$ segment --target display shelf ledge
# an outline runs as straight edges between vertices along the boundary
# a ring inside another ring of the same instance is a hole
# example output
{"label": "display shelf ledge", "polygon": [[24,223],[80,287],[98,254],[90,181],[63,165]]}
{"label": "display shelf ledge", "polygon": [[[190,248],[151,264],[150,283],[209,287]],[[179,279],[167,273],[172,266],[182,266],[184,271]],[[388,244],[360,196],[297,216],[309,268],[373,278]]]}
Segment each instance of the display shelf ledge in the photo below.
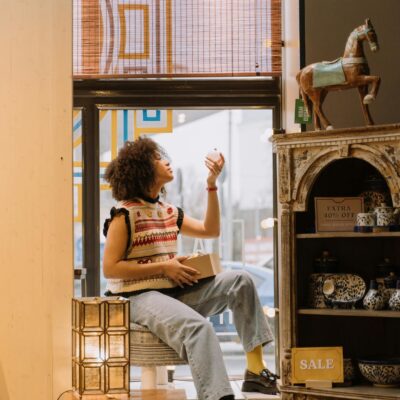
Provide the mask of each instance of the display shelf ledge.
{"label": "display shelf ledge", "polygon": [[326,389],[306,389],[305,387],[295,386],[280,386],[281,393],[291,393],[309,396],[313,398],[319,398],[323,399],[330,398],[335,398],[361,400],[371,399],[378,400],[395,400],[400,399],[400,387],[390,388],[380,388],[369,385],[354,385],[356,386],[344,387],[337,387]]}
{"label": "display shelf ledge", "polygon": [[390,318],[400,318],[400,311],[382,310],[377,311],[373,310],[354,309],[298,309],[298,314],[305,315],[311,315],[334,316],[359,317],[367,317]]}
{"label": "display shelf ledge", "polygon": [[319,233],[305,233],[297,234],[295,238],[302,239],[307,239],[330,238],[367,238],[388,237],[400,237],[400,232],[377,232],[373,233],[373,232],[369,233],[347,232],[323,232]]}

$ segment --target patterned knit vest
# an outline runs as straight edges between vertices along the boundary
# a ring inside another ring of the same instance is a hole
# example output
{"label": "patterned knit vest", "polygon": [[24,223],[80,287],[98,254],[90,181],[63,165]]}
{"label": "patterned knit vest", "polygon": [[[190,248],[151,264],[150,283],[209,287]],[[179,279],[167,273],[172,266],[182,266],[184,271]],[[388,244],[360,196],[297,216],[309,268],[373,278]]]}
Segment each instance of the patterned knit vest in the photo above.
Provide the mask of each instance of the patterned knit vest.
{"label": "patterned knit vest", "polygon": [[[140,199],[133,201],[123,201],[118,203],[117,208],[111,209],[111,218],[106,220],[104,227],[104,233],[106,236],[109,224],[116,215],[124,213],[128,232],[128,240],[125,257],[125,260],[131,260],[141,264],[164,261],[171,259],[177,254],[177,237],[184,213],[178,208],[160,201],[153,203]],[[174,282],[164,276],[154,276],[150,278],[134,279],[107,279],[107,290],[113,293],[118,293],[129,292],[148,289],[155,289],[170,288],[176,286]],[[139,268],[140,266],[132,264],[132,268]]]}

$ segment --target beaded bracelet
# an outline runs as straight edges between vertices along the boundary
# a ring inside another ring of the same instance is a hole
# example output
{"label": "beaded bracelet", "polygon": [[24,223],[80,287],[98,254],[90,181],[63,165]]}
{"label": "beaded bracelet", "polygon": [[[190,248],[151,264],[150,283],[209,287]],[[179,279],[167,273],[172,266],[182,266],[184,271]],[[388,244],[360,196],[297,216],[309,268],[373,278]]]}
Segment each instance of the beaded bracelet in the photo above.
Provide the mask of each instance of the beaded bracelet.
{"label": "beaded bracelet", "polygon": [[208,187],[205,189],[209,192],[213,191],[217,191],[218,189],[218,187],[216,186],[214,187]]}

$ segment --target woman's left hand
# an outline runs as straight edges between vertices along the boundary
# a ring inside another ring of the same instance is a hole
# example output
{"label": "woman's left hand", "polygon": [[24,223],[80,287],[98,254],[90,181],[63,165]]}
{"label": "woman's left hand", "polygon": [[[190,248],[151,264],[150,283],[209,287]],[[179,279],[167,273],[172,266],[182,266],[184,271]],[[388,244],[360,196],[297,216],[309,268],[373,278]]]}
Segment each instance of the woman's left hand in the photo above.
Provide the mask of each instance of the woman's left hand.
{"label": "woman's left hand", "polygon": [[209,187],[212,187],[216,185],[216,181],[222,170],[224,166],[225,162],[224,156],[220,153],[219,152],[220,158],[216,161],[210,158],[211,157],[206,157],[205,162],[206,165],[209,170],[209,173],[207,179],[207,183]]}

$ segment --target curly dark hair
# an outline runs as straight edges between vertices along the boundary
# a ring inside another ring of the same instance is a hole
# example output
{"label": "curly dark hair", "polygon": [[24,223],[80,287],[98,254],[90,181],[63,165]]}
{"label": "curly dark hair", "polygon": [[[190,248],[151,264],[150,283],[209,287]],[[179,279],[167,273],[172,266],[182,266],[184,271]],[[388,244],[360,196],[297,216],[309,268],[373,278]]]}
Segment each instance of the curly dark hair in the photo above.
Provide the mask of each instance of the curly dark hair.
{"label": "curly dark hair", "polygon": [[147,197],[151,188],[155,182],[155,177],[154,160],[159,155],[164,158],[168,158],[164,149],[158,144],[150,138],[141,138],[134,141],[127,141],[119,151],[117,157],[110,163],[106,169],[104,178],[110,185],[112,189],[112,196],[118,201],[138,198]]}

